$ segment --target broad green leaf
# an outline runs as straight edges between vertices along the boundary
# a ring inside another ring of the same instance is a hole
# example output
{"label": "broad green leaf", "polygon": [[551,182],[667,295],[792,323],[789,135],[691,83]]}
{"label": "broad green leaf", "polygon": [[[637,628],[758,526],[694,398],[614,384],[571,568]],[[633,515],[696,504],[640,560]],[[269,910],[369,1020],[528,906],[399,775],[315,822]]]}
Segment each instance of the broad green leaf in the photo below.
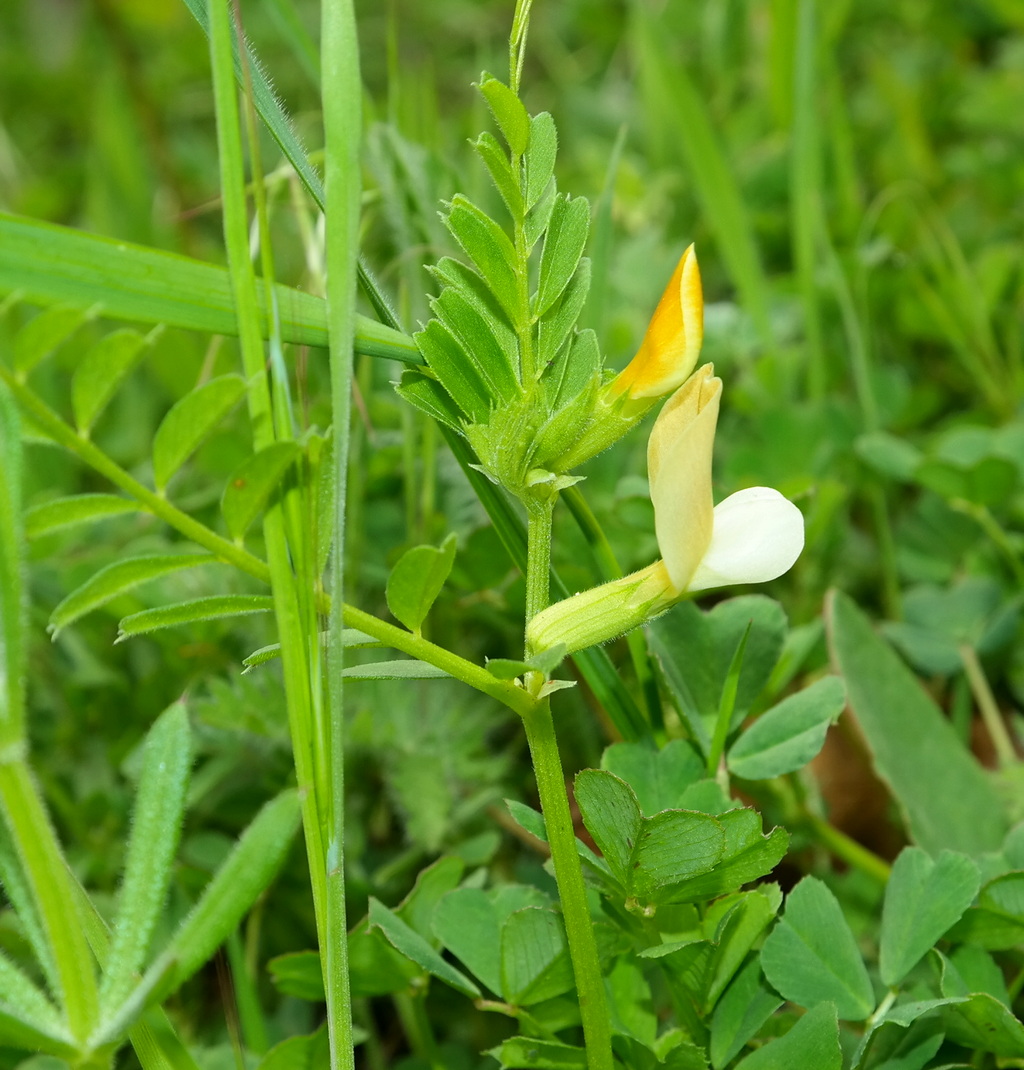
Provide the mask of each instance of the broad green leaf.
{"label": "broad green leaf", "polygon": [[1024,1057],[1024,1025],[998,1000],[987,993],[974,993],[964,1001],[943,1007],[941,1011],[948,1038],[974,1051],[987,1051],[1006,1059],[1019,1059]]}
{"label": "broad green leaf", "polygon": [[72,403],[77,429],[86,436],[98,418],[143,354],[147,339],[136,330],[122,329],[107,334],[87,352],[78,365],[72,379]]}
{"label": "broad green leaf", "polygon": [[142,507],[134,500],[111,494],[96,493],[70,496],[54,499],[31,508],[25,513],[25,531],[28,538],[37,537],[63,528],[91,522],[113,516],[142,511]]}
{"label": "broad green leaf", "polygon": [[442,669],[429,663],[414,659],[400,659],[347,666],[342,671],[342,677],[349,679],[389,680],[398,679],[437,679],[449,677],[449,673]]}
{"label": "broad green leaf", "polygon": [[556,198],[547,230],[540,264],[538,288],[534,314],[542,317],[562,294],[579,265],[589,232],[590,214],[589,204],[585,197],[572,198],[568,195],[561,195]]}
{"label": "broad green leaf", "polygon": [[[1012,1007],[1013,999],[1010,995],[1002,968],[991,954],[981,948],[967,945],[956,948],[948,960],[948,969],[942,974],[942,994],[949,996],[962,995],[966,996],[976,992],[987,992],[1008,1007]],[[951,981],[954,973],[957,982]]]}
{"label": "broad green leaf", "polygon": [[831,1000],[843,1020],[858,1021],[866,1019],[874,1008],[873,989],[854,937],[833,894],[823,882],[813,877],[804,877],[787,896],[784,914],[764,943],[761,954],[761,964],[768,982],[786,998],[805,1007],[817,1007]]}
{"label": "broad green leaf", "polygon": [[885,894],[880,937],[880,972],[883,982],[889,986],[897,986],[927,952],[960,918],[973,901],[979,886],[978,867],[969,857],[949,851],[942,851],[934,862],[921,848],[906,847],[895,861]]}
{"label": "broad green leaf", "polygon": [[424,545],[414,547],[405,552],[393,568],[386,585],[386,598],[391,614],[413,632],[419,634],[425,619],[448,577],[454,561],[457,540],[455,534],[450,534],[440,548]]}
{"label": "broad green leaf", "polygon": [[221,500],[221,510],[231,537],[241,543],[247,530],[260,514],[290,465],[300,452],[297,444],[293,442],[277,442],[264,447],[245,461],[228,482]]}
{"label": "broad green leaf", "polygon": [[854,1057],[853,1066],[867,1066],[881,1070],[922,1070],[927,1066],[934,1065],[931,1061],[942,1045],[945,1036],[941,1020],[935,1014],[913,1020],[908,1026],[888,1018],[882,1020],[875,1028],[865,1035]]}
{"label": "broad green leaf", "polygon": [[433,931],[442,944],[450,951],[497,996],[502,995],[501,974],[501,916],[491,897],[482,890],[473,888],[459,888],[448,893],[439,902],[433,916]]}
{"label": "broad green leaf", "polygon": [[682,603],[649,626],[651,647],[661,665],[667,683],[678,703],[680,711],[706,756],[710,746],[717,710],[733,656],[747,627],[751,626],[741,668],[731,726],[734,730],[744,719],[769,678],[782,650],[786,631],[786,617],[780,605],[763,595],[750,595],[729,599],[705,613],[692,602]]}
{"label": "broad green leaf", "polygon": [[[438,319],[429,322],[424,330],[417,332],[414,338],[428,366],[455,403],[472,422],[486,423],[492,406],[489,390],[478,368],[451,332]],[[438,416],[446,423],[450,423],[443,408],[438,404]],[[422,388],[412,400],[419,402]]]}
{"label": "broad green leaf", "polygon": [[714,1070],[720,1070],[732,1060],[783,1002],[764,982],[758,959],[752,958],[733,979],[716,1004],[712,1017],[709,1053]]}
{"label": "broad green leaf", "polygon": [[549,223],[557,197],[557,184],[553,176],[543,193],[527,214],[524,226],[524,232],[527,248],[532,251],[536,243],[544,233]]}
{"label": "broad green leaf", "polygon": [[162,629],[226,618],[274,612],[274,597],[267,595],[224,595],[220,596],[210,596],[142,611],[120,619],[116,643],[135,636]]}
{"label": "broad green leaf", "polygon": [[505,1000],[518,1006],[527,1006],[553,998],[573,989],[574,980],[564,925],[560,915],[545,909],[531,907],[514,913],[507,919],[501,931],[501,993]]}
{"label": "broad green leaf", "polygon": [[527,311],[521,307],[515,267],[517,261],[514,247],[505,232],[478,207],[461,195],[455,195],[444,221],[455,238],[485,279],[499,304],[514,323],[519,322]]}
{"label": "broad green leaf", "polygon": [[[263,1057],[257,1065],[256,1070],[330,1070],[330,1046],[328,1029],[325,1023],[314,1034],[291,1036],[272,1047]],[[353,1034],[360,1034],[360,1040],[353,1036],[353,1043],[358,1043],[367,1035],[356,1026]]]}
{"label": "broad green leaf", "polygon": [[504,1041],[497,1047],[485,1052],[498,1061],[501,1070],[514,1070],[526,1067],[536,1070],[587,1070],[588,1066],[585,1049],[566,1045],[556,1041],[522,1037],[513,1037]]}
{"label": "broad green leaf", "polygon": [[483,131],[472,144],[486,167],[494,185],[505,203],[513,219],[520,219],[525,212],[519,180],[510,163],[507,155],[492,134]]}
{"label": "broad green leaf", "polygon": [[117,913],[100,991],[101,1012],[108,1015],[127,997],[144,962],[156,923],[164,908],[179,837],[192,759],[189,724],[185,705],[178,701],[160,716],[149,731],[144,745],[142,769],[138,784]]}
{"label": "broad green leaf", "polygon": [[319,952],[313,951],[300,951],[277,956],[267,962],[267,969],[273,984],[281,993],[311,1002],[322,1002],[325,998],[322,969]]}
{"label": "broad green leaf", "polygon": [[905,816],[914,843],[933,855],[947,848],[975,857],[987,851],[998,851],[1008,828],[1001,801],[977,761],[966,750],[949,721],[887,643],[876,635],[866,617],[848,597],[836,591],[830,597],[827,615],[833,657],[846,681],[849,703],[873,755],[876,771],[889,787]]}
{"label": "broad green leaf", "polygon": [[478,88],[485,99],[505,139],[511,153],[521,157],[527,150],[530,128],[530,119],[524,106],[512,89],[486,72],[482,75]]}
{"label": "broad green leaf", "polygon": [[764,780],[798,770],[809,763],[821,751],[828,728],[839,717],[845,705],[845,686],[840,678],[832,676],[816,681],[801,691],[787,698],[760,716],[739,738],[728,753],[728,766],[733,775],[749,780]]}
{"label": "broad green leaf", "polygon": [[[717,822],[724,836],[724,842],[719,861],[710,871],[676,882],[668,892],[670,896],[664,901],[679,903],[706,900],[734,891],[744,884],[771,872],[785,855],[789,844],[789,834],[784,828],[776,827],[767,835],[763,835],[761,814],[753,809],[731,809],[717,815]],[[717,786],[712,782],[701,783]]]}
{"label": "broad green leaf", "polygon": [[25,635],[27,608],[23,562],[25,549],[22,522],[22,473],[23,457],[18,411],[6,385],[0,383],[0,744],[9,745],[22,742],[24,709]]}
{"label": "broad green leaf", "polygon": [[904,482],[911,481],[915,471],[922,458],[920,451],[908,441],[885,431],[874,431],[858,437],[854,445],[857,456],[877,472]]}
{"label": "broad green leaf", "polygon": [[111,601],[121,594],[142,584],[179,570],[216,563],[218,559],[212,554],[170,554],[140,556],[111,564],[94,575],[58,604],[51,614],[48,629],[53,637],[75,620]]}
{"label": "broad green leaf", "polygon": [[521,395],[518,373],[518,351],[514,343],[506,350],[509,340],[502,335],[502,340],[491,331],[491,319],[482,313],[476,303],[470,300],[458,289],[447,287],[440,297],[431,302],[432,310],[458,342],[469,360],[475,367],[486,388],[487,396],[491,406],[496,407],[502,402],[511,402]]}
{"label": "broad green leaf", "polygon": [[989,882],[982,888],[978,898],[978,904],[965,912],[962,918],[949,933],[951,939],[990,950],[1010,949],[1024,943],[1024,872],[1010,872]]}
{"label": "broad green leaf", "polygon": [[479,988],[473,982],[444,959],[424,938],[401,919],[377,900],[371,896],[369,910],[369,923],[372,928],[379,928],[389,943],[401,954],[431,975],[436,977],[463,994],[478,999],[481,995]]}
{"label": "broad green leaf", "polygon": [[674,885],[685,879],[710,870],[721,859],[726,837],[718,820],[708,815],[684,810],[667,810],[648,818],[643,817],[635,795],[626,783],[608,772],[584,769],[575,779],[575,797],[585,824],[616,878],[629,896],[635,896],[649,902],[669,902]]}
{"label": "broad green leaf", "polygon": [[525,160],[526,172],[526,209],[532,208],[547,188],[553,174],[558,144],[556,126],[549,112],[542,112],[530,118],[529,141]]}
{"label": "broad green leaf", "polygon": [[[175,254],[0,212],[0,293],[19,291],[29,300],[42,303],[69,302],[81,308],[99,304],[105,317],[155,324],[166,324],[207,333],[236,335],[238,331],[230,276],[224,268]],[[326,303],[321,298],[278,284],[272,287],[284,342],[327,348]],[[423,363],[410,337],[361,315],[356,317],[356,351],[415,364]]]}
{"label": "broad green leaf", "polygon": [[666,809],[683,808],[682,797],[687,788],[704,776],[704,764],[692,743],[685,740],[673,740],[659,750],[650,742],[617,743],[606,748],[601,759],[601,768],[616,775],[632,788],[644,814],[649,816]]}
{"label": "broad green leaf", "polygon": [[228,374],[214,379],[195,389],[175,403],[157,429],[153,443],[154,484],[161,493],[171,478],[205,439],[211,435],[222,420],[241,399],[245,392],[245,381],[240,375]]}
{"label": "broad green leaf", "polygon": [[24,380],[35,367],[53,352],[81,327],[88,317],[81,308],[58,306],[44,310],[19,331],[14,340],[13,349],[13,364],[19,379]]}
{"label": "broad green leaf", "polygon": [[829,1002],[816,1002],[808,1012],[799,1019],[789,1032],[747,1056],[737,1064],[736,1070],[793,1070],[797,1067],[818,1070],[841,1070],[843,1065],[836,1006]]}

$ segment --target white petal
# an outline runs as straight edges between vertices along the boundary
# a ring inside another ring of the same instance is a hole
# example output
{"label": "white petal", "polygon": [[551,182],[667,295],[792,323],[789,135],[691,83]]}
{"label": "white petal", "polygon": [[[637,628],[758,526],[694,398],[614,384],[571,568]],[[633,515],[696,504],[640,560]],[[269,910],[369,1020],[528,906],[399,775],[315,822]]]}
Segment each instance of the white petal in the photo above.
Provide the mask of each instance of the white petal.
{"label": "white petal", "polygon": [[728,497],[714,509],[714,523],[710,545],[688,585],[690,592],[728,585],[765,582],[784,574],[795,562],[804,546],[804,521],[800,510],[775,489],[755,487],[740,491]]}

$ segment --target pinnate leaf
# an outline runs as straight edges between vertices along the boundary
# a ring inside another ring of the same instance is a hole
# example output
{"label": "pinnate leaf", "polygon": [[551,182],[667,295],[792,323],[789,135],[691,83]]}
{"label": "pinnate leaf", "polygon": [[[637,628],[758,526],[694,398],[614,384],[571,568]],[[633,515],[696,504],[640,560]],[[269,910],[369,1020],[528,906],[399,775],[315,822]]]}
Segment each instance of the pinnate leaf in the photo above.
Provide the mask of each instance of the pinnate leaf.
{"label": "pinnate leaf", "polygon": [[455,238],[485,279],[498,302],[515,324],[524,317],[519,296],[515,266],[517,258],[512,243],[501,227],[469,200],[461,195],[455,195],[444,220]]}

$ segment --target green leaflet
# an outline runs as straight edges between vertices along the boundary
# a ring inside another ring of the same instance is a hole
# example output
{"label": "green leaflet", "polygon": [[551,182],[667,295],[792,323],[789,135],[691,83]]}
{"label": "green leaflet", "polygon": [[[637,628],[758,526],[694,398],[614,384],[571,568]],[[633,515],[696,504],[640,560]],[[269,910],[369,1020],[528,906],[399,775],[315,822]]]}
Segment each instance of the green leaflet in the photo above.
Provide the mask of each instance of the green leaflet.
{"label": "green leaflet", "polygon": [[149,581],[178,570],[216,563],[218,558],[209,554],[168,554],[164,555],[147,555],[116,562],[103,568],[58,604],[51,614],[48,629],[54,638],[64,628],[87,613],[102,606],[124,592]]}
{"label": "green leaflet", "polygon": [[934,861],[920,848],[906,847],[895,861],[886,890],[880,938],[880,972],[883,982],[890,986],[898,984],[937,941],[957,922],[973,901],[979,886],[979,868],[969,857],[949,851],[942,851]]}
{"label": "green leaflet", "polygon": [[414,547],[406,551],[395,565],[387,581],[386,598],[391,613],[411,631],[418,634],[426,617],[449,575],[454,561],[456,549],[456,535],[450,534],[440,548],[426,545]]}
{"label": "green leaflet", "polygon": [[765,942],[761,955],[762,970],[773,987],[788,999],[805,1007],[817,1007],[829,1001],[836,1007],[840,1018],[856,1022],[866,1019],[874,1009],[874,993],[854,937],[833,894],[823,882],[813,877],[804,877],[788,895],[783,916]]}
{"label": "green leaflet", "polygon": [[272,613],[274,609],[274,597],[267,595],[221,595],[210,596],[142,611],[120,619],[116,642],[161,629],[220,619],[263,613]]}
{"label": "green leaflet", "polygon": [[298,445],[293,442],[276,442],[265,447],[246,460],[232,476],[224,490],[221,501],[221,509],[231,537],[241,543],[247,530],[260,514],[291,464],[300,453]]}
{"label": "green leaflet", "polygon": [[480,209],[466,198],[457,194],[453,199],[444,220],[452,234],[477,268],[502,308],[513,323],[521,323],[527,315],[519,296],[516,272],[516,254],[511,242],[503,230]]}
{"label": "green leaflet", "polygon": [[89,432],[122,383],[142,356],[149,340],[137,331],[127,328],[108,333],[87,352],[78,365],[72,378],[72,405],[77,429],[85,435]]}
{"label": "green leaflet", "polygon": [[245,382],[241,375],[230,374],[213,379],[181,398],[166,415],[156,432],[153,442],[153,458],[154,480],[157,489],[162,492],[171,478],[205,439],[211,435],[224,417],[241,399],[245,391]]}
{"label": "green leaflet", "polygon": [[530,134],[530,121],[525,108],[515,93],[507,86],[484,71],[478,87],[488,104],[512,154],[518,156],[526,152]]}
{"label": "green leaflet", "polygon": [[845,705],[845,686],[839,677],[827,677],[813,683],[765,712],[743,733],[729,751],[727,759],[730,773],[748,780],[767,779],[800,769],[816,756],[824,743],[828,728],[841,714]]}
{"label": "green leaflet", "polygon": [[20,379],[24,380],[33,369],[73,334],[89,318],[81,308],[58,306],[44,310],[17,333],[13,348],[13,365]]}
{"label": "green leaflet", "polygon": [[590,219],[589,204],[584,197],[572,198],[568,195],[559,195],[554,202],[541,257],[539,280],[534,315],[543,316],[561,295],[577,268],[587,240]]}
{"label": "green leaflet", "polygon": [[98,493],[78,495],[54,499],[31,508],[25,513],[25,533],[31,539],[63,528],[89,523],[109,517],[143,511],[136,501],[116,495]]}
{"label": "green leaflet", "polygon": [[561,916],[548,909],[529,907],[510,914],[501,931],[501,995],[509,1002],[522,1007],[538,1003],[573,990],[574,981],[565,929]]}
{"label": "green leaflet", "polygon": [[473,998],[480,998],[480,989],[467,977],[444,960],[425,939],[398,916],[375,899],[370,898],[369,923],[372,928],[379,928],[391,945],[404,956],[424,970],[464,994]]}
{"label": "green leaflet", "polygon": [[793,1070],[797,1067],[812,1067],[816,1070],[841,1070],[843,1063],[835,1005],[827,1001],[815,1005],[783,1036],[773,1041],[744,1058],[737,1066],[736,1070]]}

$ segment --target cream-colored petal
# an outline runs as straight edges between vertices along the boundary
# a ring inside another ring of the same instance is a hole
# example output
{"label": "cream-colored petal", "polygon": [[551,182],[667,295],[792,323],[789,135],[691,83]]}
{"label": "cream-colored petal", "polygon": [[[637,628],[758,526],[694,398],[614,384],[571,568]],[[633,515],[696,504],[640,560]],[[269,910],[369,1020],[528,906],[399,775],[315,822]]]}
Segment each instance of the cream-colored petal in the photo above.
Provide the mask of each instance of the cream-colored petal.
{"label": "cream-colored petal", "polygon": [[755,487],[740,491],[727,498],[714,509],[712,534],[707,550],[688,583],[688,590],[695,591],[735,584],[766,582],[787,572],[796,561],[804,546],[804,521],[800,510],[775,489]]}
{"label": "cream-colored petal", "polygon": [[690,579],[706,551],[712,537],[713,521],[713,500],[711,486],[712,453],[722,386],[710,363],[693,374],[665,405],[653,428],[648,447],[648,474],[651,497],[655,512],[655,531],[668,574],[675,589],[681,593],[688,589]]}

